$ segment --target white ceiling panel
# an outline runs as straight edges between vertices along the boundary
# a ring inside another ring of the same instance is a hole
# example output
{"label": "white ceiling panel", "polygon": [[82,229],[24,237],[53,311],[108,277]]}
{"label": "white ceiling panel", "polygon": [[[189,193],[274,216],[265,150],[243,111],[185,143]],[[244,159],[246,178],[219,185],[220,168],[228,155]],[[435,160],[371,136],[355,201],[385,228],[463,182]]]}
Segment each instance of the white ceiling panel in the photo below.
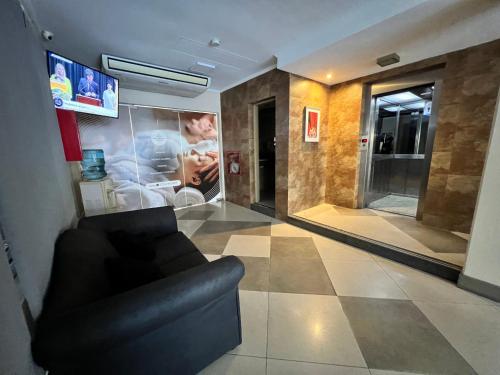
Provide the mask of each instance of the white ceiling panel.
{"label": "white ceiling panel", "polygon": [[[204,70],[212,77],[213,89],[220,90],[227,88],[277,64],[279,68],[329,84],[343,81],[382,70],[374,63],[377,57],[393,52],[400,53],[402,64],[500,37],[499,1],[489,0],[283,0],[168,0],[113,0],[21,0],[30,11],[39,28],[54,31],[54,41],[45,43],[47,48],[88,65],[99,67],[100,54],[105,53],[183,70],[195,69],[197,61],[214,65],[214,69]],[[209,47],[208,43],[215,36],[222,41],[220,47]],[[332,73],[332,79],[326,79],[326,73]]]}

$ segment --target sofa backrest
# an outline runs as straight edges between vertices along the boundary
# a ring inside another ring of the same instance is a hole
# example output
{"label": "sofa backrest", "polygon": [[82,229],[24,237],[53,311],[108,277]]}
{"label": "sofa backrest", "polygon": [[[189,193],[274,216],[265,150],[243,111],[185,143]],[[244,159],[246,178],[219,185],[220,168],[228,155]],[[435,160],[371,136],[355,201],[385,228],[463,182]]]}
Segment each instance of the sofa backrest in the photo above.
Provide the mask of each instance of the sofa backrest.
{"label": "sofa backrest", "polygon": [[138,234],[141,233],[147,233],[153,236],[160,236],[177,232],[177,223],[176,216],[172,207],[168,206],[130,211],[121,212],[81,218],[77,228],[84,229],[92,229],[101,230],[106,232],[121,231]]}
{"label": "sofa backrest", "polygon": [[112,295],[111,287],[106,274],[104,260],[119,255],[108,240],[105,233],[100,231],[79,229],[72,229],[66,231],[59,237],[55,248],[53,268],[49,289],[45,299],[43,313],[52,316],[63,313],[69,310]]}

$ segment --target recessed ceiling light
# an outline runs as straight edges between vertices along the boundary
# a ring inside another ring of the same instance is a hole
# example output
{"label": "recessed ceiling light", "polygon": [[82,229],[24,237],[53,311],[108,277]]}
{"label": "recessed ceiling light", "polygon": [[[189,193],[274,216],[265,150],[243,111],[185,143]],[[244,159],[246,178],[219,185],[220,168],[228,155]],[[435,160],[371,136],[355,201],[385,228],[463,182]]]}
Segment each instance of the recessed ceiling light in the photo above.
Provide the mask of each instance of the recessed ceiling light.
{"label": "recessed ceiling light", "polygon": [[326,76],[327,79],[331,79],[332,78],[332,74],[330,73],[329,72]]}

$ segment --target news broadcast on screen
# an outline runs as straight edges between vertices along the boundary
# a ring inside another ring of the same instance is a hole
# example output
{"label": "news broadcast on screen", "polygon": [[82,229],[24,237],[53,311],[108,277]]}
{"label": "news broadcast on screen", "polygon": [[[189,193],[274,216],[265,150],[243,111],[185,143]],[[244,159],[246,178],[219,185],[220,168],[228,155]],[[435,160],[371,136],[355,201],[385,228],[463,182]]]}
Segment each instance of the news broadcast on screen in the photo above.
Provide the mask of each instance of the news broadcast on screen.
{"label": "news broadcast on screen", "polygon": [[55,107],[62,109],[116,118],[118,117],[118,79],[49,51],[48,50],[47,55],[48,68],[50,79],[50,86]]}

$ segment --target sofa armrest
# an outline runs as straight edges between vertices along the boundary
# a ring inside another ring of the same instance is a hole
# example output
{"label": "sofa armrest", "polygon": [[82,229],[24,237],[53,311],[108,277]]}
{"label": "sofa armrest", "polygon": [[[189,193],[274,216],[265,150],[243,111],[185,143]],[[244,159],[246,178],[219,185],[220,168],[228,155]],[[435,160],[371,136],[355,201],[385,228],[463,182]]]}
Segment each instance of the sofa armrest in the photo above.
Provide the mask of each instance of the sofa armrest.
{"label": "sofa armrest", "polygon": [[233,256],[228,256],[138,288],[111,297],[74,310],[64,315],[42,320],[37,328],[36,340],[33,345],[33,352],[36,362],[45,367],[50,368],[50,364],[80,360],[96,355],[113,347],[143,335],[171,322],[188,313],[209,303],[236,288],[244,273],[244,267],[240,260]]}
{"label": "sofa armrest", "polygon": [[129,211],[95,216],[82,218],[79,222],[78,229],[93,229],[100,230],[105,232],[122,231],[133,233],[147,233],[155,235],[166,235],[178,232],[176,217],[172,207],[166,205],[165,207],[153,208],[133,211]]}

